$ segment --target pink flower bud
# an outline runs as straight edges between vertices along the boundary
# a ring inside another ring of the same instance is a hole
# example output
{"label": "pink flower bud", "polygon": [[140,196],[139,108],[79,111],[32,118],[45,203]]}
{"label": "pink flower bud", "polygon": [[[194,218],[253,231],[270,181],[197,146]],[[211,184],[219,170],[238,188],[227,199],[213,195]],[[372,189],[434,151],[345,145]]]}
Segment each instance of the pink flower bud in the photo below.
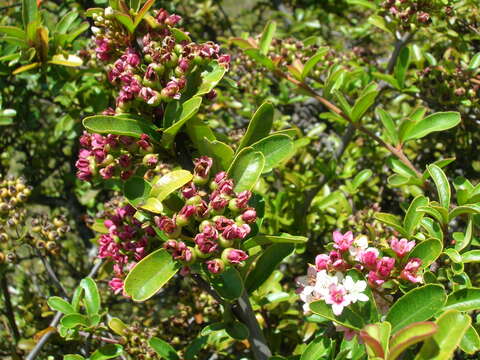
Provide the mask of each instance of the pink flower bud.
{"label": "pink flower bud", "polygon": [[331,257],[325,254],[320,254],[316,256],[315,261],[315,266],[317,271],[323,270],[328,268],[328,267],[331,263],[330,258]]}
{"label": "pink flower bud", "polygon": [[214,252],[218,249],[218,245],[216,241],[212,239],[207,237],[204,233],[200,233],[196,235],[194,240],[200,251],[204,254],[209,254]]}
{"label": "pink flower bud", "polygon": [[409,242],[407,239],[403,238],[399,240],[395,237],[392,237],[391,242],[390,240],[390,245],[392,249],[399,257],[403,257],[411,251],[415,245],[415,241],[413,240]]}
{"label": "pink flower bud", "polygon": [[197,191],[195,186],[192,181],[182,188],[182,195],[187,199],[191,198],[196,195],[197,195]]}
{"label": "pink flower bud", "polygon": [[225,260],[231,264],[239,264],[248,259],[248,255],[243,251],[238,249],[234,249],[230,248],[231,249],[225,249],[224,252],[225,256]]}
{"label": "pink flower bud", "polygon": [[367,248],[366,250],[362,252],[360,256],[360,260],[365,267],[371,270],[375,270],[377,266],[377,263],[379,252],[376,248]]}
{"label": "pink flower bud", "polygon": [[206,156],[202,156],[202,157],[194,159],[194,175],[198,176],[202,178],[208,178],[210,170],[213,164],[213,159]]}
{"label": "pink flower bud", "polygon": [[377,261],[377,269],[376,267],[377,274],[383,278],[387,278],[390,274],[395,264],[395,259],[388,257],[383,257]]}
{"label": "pink flower bud", "polygon": [[247,223],[250,224],[255,222],[257,218],[256,210],[252,208],[248,208],[250,209],[245,210],[241,216],[241,219]]}
{"label": "pink flower bud", "polygon": [[222,272],[223,272],[225,266],[222,260],[220,259],[214,259],[212,260],[206,261],[207,269],[210,273],[214,274],[218,274]]}
{"label": "pink flower bud", "polygon": [[229,219],[223,216],[218,216],[220,217],[215,218],[215,227],[218,231],[222,232],[229,226],[235,224],[235,222],[231,219]]}

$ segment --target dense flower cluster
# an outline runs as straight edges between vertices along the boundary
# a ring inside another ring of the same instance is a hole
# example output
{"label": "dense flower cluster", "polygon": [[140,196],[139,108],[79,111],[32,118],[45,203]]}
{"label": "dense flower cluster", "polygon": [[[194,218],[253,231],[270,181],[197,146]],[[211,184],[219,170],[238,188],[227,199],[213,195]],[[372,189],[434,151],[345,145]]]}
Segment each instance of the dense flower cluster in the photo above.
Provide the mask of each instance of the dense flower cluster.
{"label": "dense flower cluster", "polygon": [[107,229],[107,233],[100,236],[99,241],[98,258],[107,259],[113,262],[113,269],[115,276],[109,283],[112,290],[117,294],[123,290],[123,284],[126,273],[130,269],[140,260],[147,255],[147,249],[152,238],[156,236],[154,229],[150,226],[145,226],[133,216],[137,210],[129,204],[117,207],[114,211],[105,214],[104,224]]}
{"label": "dense flower cluster", "polygon": [[[411,24],[420,25],[429,24],[431,21],[432,14],[443,16],[448,16],[452,14],[454,8],[445,5],[446,1],[430,0],[387,0],[382,3],[382,7],[384,8],[387,15],[399,20],[402,25],[402,27],[408,30]],[[451,3],[448,0],[447,3]]]}
{"label": "dense flower cluster", "polygon": [[138,139],[127,136],[121,136],[109,134],[105,136],[98,134],[85,132],[80,138],[81,149],[79,153],[79,158],[76,163],[77,170],[77,177],[85,181],[92,181],[95,177],[104,179],[119,178],[125,181],[134,174],[139,167],[145,167],[155,172],[160,171],[162,165],[159,161],[159,155],[155,154],[153,145],[148,135],[144,134]]}
{"label": "dense flower cluster", "polygon": [[[126,29],[115,19],[113,8],[107,8],[101,13],[94,13],[93,18],[96,26],[91,29],[95,33],[96,54],[98,59],[108,63],[108,80],[120,90],[116,99],[117,112],[124,112],[130,109],[133,103],[137,102],[137,108],[142,108],[142,112],[148,112],[157,118],[161,118],[163,113],[162,103],[178,99],[186,88],[188,75],[194,71],[201,71],[214,60],[220,65],[228,68],[230,60],[229,55],[221,55],[219,46],[212,42],[197,44],[191,41],[187,34],[174,27],[182,20],[178,15],[170,14],[164,9],[157,10],[155,17],[156,22],[145,26],[136,37],[127,36]],[[212,97],[215,93],[210,93],[207,97]]]}
{"label": "dense flower cluster", "polygon": [[[379,293],[383,292],[382,285],[393,279],[398,279],[413,283],[421,282],[422,278],[418,273],[422,263],[419,258],[409,258],[408,255],[415,245],[415,241],[404,239],[391,238],[389,251],[395,253],[394,257],[382,256],[377,248],[369,246],[367,237],[362,235],[354,238],[352,231],[343,234],[336,230],[333,234],[333,249],[330,253],[317,255],[314,265],[310,265],[307,276],[299,279],[300,286],[299,291],[301,300],[305,302],[304,310],[308,312],[310,302],[318,300],[323,300],[328,304],[332,305],[333,312],[337,315],[341,314],[343,308],[357,301],[367,301],[368,299],[362,292],[366,289],[367,283],[375,292]],[[358,270],[363,273],[368,281],[355,281],[349,276],[343,274],[352,269]],[[380,308],[385,308],[384,303]]]}
{"label": "dense flower cluster", "polygon": [[250,224],[254,223],[257,217],[256,210],[248,205],[252,194],[248,189],[237,194],[234,190],[234,183],[225,172],[219,172],[210,179],[210,173],[213,163],[211,158],[204,156],[194,160],[194,176],[193,181],[182,188],[181,195],[184,200],[184,205],[181,210],[170,217],[166,216],[156,217],[155,221],[158,228],[164,232],[169,239],[164,244],[164,248],[171,253],[173,258],[182,262],[186,265],[183,272],[188,273],[189,267],[195,263],[203,263],[206,269],[213,274],[221,273],[227,265],[237,265],[241,266],[248,257],[247,253],[238,248],[240,244],[251,232]]}

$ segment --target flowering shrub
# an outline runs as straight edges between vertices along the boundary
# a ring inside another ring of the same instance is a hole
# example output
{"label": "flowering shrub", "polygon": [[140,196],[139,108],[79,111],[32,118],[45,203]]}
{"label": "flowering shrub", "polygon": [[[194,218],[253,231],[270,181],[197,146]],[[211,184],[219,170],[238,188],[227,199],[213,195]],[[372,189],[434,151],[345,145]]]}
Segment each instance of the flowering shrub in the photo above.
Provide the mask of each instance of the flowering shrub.
{"label": "flowering shrub", "polygon": [[480,349],[479,288],[480,162],[472,151],[480,139],[478,128],[478,98],[480,70],[478,3],[472,0],[432,1],[251,1],[247,2],[174,0],[21,1],[0,5],[0,241],[0,357],[8,359],[195,359],[318,360],[477,359]]}

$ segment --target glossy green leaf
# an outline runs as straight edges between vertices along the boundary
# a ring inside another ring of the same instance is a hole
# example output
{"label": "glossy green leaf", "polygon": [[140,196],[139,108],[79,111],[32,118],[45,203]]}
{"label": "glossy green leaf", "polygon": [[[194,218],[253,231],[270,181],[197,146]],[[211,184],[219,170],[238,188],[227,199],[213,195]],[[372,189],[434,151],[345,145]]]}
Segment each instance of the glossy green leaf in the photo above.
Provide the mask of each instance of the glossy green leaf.
{"label": "glossy green leaf", "polygon": [[428,320],[444,306],[446,299],[446,295],[442,286],[433,284],[429,284],[424,286],[416,288],[410,291],[397,300],[390,309],[385,320],[392,324],[392,331],[393,333],[412,323],[422,321]]}
{"label": "glossy green leaf", "polygon": [[451,220],[461,215],[468,214],[480,214],[480,205],[474,204],[467,204],[469,205],[465,205],[459,206],[450,211],[449,216],[449,220]]}
{"label": "glossy green leaf", "polygon": [[360,121],[361,119],[374,103],[377,96],[379,92],[377,90],[373,90],[364,94],[358,99],[356,101],[352,109],[351,114],[351,119],[353,122]]}
{"label": "glossy green leaf", "polygon": [[134,301],[145,301],[157,293],[180,268],[180,264],[174,261],[169,253],[163,249],[159,249],[150,254],[135,265],[135,267],[130,271],[125,280],[124,291],[131,296]]}
{"label": "glossy green leaf", "polygon": [[78,12],[72,11],[63,16],[57,24],[55,28],[55,32],[61,34],[66,34],[76,19],[78,18],[79,14]]}
{"label": "glossy green leaf", "polygon": [[318,62],[322,60],[328,52],[329,49],[326,47],[321,47],[312,57],[308,59],[303,68],[302,74],[301,75],[301,79],[304,80],[310,73],[318,63]]}
{"label": "glossy green leaf", "polygon": [[260,65],[264,66],[265,67],[270,70],[274,70],[275,66],[273,62],[270,58],[265,55],[261,54],[258,49],[255,49],[251,48],[253,49],[248,49],[244,50],[244,53],[251,58]]}
{"label": "glossy green leaf", "polygon": [[92,132],[103,134],[109,134],[122,135],[140,138],[142,134],[146,134],[155,139],[158,137],[158,128],[151,123],[146,121],[127,117],[129,116],[120,116],[95,115],[83,119],[83,124],[86,129]]}
{"label": "glossy green leaf", "polygon": [[406,76],[411,59],[410,53],[410,49],[406,46],[401,49],[401,50],[399,55],[397,61],[394,71],[394,74],[397,81],[399,85],[402,90],[405,86],[405,82]]}
{"label": "glossy green leaf", "polygon": [[283,162],[291,158],[295,153],[295,149],[293,141],[289,136],[281,134],[274,134],[264,138],[257,142],[251,145],[252,148],[262,153],[264,157],[265,161],[263,169],[263,173],[269,172],[274,168],[279,165]]}
{"label": "glossy green leaf", "polygon": [[255,246],[262,245],[266,245],[276,243],[305,244],[308,240],[308,238],[303,236],[296,236],[288,234],[283,234],[279,236],[267,235],[263,234],[259,234],[254,237],[249,239],[242,244],[242,248],[247,249]]}
{"label": "glossy green leaf", "polygon": [[479,351],[480,351],[480,337],[476,329],[471,325],[469,327],[462,338],[460,343],[459,345],[462,351],[470,355],[472,355]]}
{"label": "glossy green leaf", "polygon": [[113,359],[119,357],[123,352],[123,348],[121,345],[117,344],[107,344],[98,349],[91,355],[89,359],[92,360],[100,360]]}
{"label": "glossy green leaf", "polygon": [[10,26],[0,26],[0,34],[5,34],[8,36],[15,37],[23,40],[24,39],[26,38],[26,34],[25,31],[18,27]]}
{"label": "glossy green leaf", "polygon": [[151,193],[152,187],[147,181],[140,177],[134,176],[125,181],[123,188],[124,195],[129,202],[134,206],[140,206],[144,204]]}
{"label": "glossy green leaf", "polygon": [[452,293],[448,296],[447,301],[444,307],[444,310],[449,310],[453,309],[466,312],[476,310],[480,310],[480,288],[466,288],[458,290]]}
{"label": "glossy green leaf", "polygon": [[117,20],[125,27],[130,34],[133,34],[135,27],[134,23],[131,17],[128,15],[127,14],[116,11],[114,15]]}
{"label": "glossy green leaf", "polygon": [[200,86],[195,95],[199,96],[200,95],[204,95],[210,92],[220,81],[223,77],[227,70],[225,67],[220,65],[216,62],[214,62],[211,69],[205,71],[201,74],[202,82]]}
{"label": "glossy green leaf", "polygon": [[125,331],[128,327],[121,319],[114,317],[112,318],[110,318],[108,322],[108,326],[112,331],[118,335],[123,336],[125,335]]}
{"label": "glossy green leaf", "polygon": [[393,144],[393,145],[397,145],[399,142],[398,133],[395,122],[394,121],[392,117],[386,111],[381,108],[377,107],[376,112],[382,123],[386,131],[386,133],[389,139]]}
{"label": "glossy green leaf", "polygon": [[276,23],[273,21],[269,21],[271,22],[268,22],[264,29],[261,37],[259,43],[259,49],[261,54],[266,55],[267,55],[268,52],[276,30]]}
{"label": "glossy green leaf", "polygon": [[417,322],[409,325],[400,330],[393,335],[390,341],[390,350],[388,355],[387,360],[396,360],[406,349],[412,345],[425,340],[429,338],[435,334],[437,330],[437,325],[433,322]]}
{"label": "glossy green leaf", "polygon": [[477,52],[472,58],[469,64],[468,69],[472,70],[477,69],[480,65],[480,52]]}
{"label": "glossy green leaf", "polygon": [[76,311],[72,306],[72,305],[63,299],[59,297],[55,296],[49,298],[47,302],[50,308],[54,310],[62,312],[64,314],[69,314],[76,313]]}
{"label": "glossy green leaf", "polygon": [[374,357],[378,357],[384,360],[385,355],[388,351],[388,340],[390,335],[391,325],[387,322],[382,323],[368,324],[361,330],[359,334],[361,338],[364,342],[366,346],[368,354],[370,358]]}
{"label": "glossy green leaf", "polygon": [[303,352],[301,356],[300,360],[316,360],[321,359],[329,353],[330,349],[330,340],[323,336],[318,336],[309,343]]}
{"label": "glossy green leaf", "polygon": [[349,307],[343,309],[342,313],[338,316],[333,314],[332,310],[330,305],[326,304],[323,300],[318,300],[320,301],[315,301],[310,304],[310,308],[312,312],[323,317],[335,322],[343,326],[359,331],[364,327],[364,321],[361,316],[352,311]]}
{"label": "glossy green leaf", "polygon": [[150,197],[143,202],[139,205],[140,208],[157,214],[161,214],[164,210],[164,207],[162,202],[156,198]]}
{"label": "glossy green leaf", "polygon": [[285,244],[277,243],[270,246],[264,251],[256,261],[254,268],[249,273],[245,281],[245,287],[249,294],[257,289],[269,278],[273,271],[277,268],[281,261],[293,252],[294,246],[290,244]]}
{"label": "glossy green leaf", "polygon": [[166,112],[165,117],[171,116],[174,120],[175,119],[172,125],[165,129],[162,139],[162,143],[167,147],[170,147],[174,140],[175,136],[185,123],[195,115],[198,111],[202,102],[202,98],[199,96],[195,96],[181,104],[179,103],[179,107],[175,109],[173,114]]}
{"label": "glossy green leaf", "polygon": [[234,180],[235,186],[234,191],[239,192],[246,190],[250,190],[254,187],[262,172],[265,164],[265,159],[262,153],[250,147],[246,147],[239,152],[233,161],[228,171],[228,175]]}
{"label": "glossy green leaf", "polygon": [[239,145],[237,152],[246,147],[260,140],[265,137],[270,133],[273,123],[274,109],[271,103],[265,102],[257,109],[249,123],[247,130],[245,134],[242,138]]}
{"label": "glossy green leaf", "polygon": [[468,251],[462,254],[462,262],[467,263],[476,263],[480,262],[480,250],[470,250],[472,251]]}
{"label": "glossy green leaf", "polygon": [[88,317],[84,315],[76,313],[74,313],[63,316],[60,321],[61,325],[68,329],[72,329],[78,326],[81,326],[88,327],[90,324],[88,320]]}
{"label": "glossy green leaf", "polygon": [[401,221],[395,216],[391,214],[379,212],[374,215],[375,218],[380,221],[390,226],[394,229],[401,233],[403,235],[408,235],[402,225]]}
{"label": "glossy green leaf", "polygon": [[211,141],[206,138],[203,139],[205,146],[206,152],[203,151],[204,155],[212,157],[214,161],[214,165],[219,164],[217,171],[223,170],[227,170],[231,164],[233,160],[234,156],[234,151],[230,146],[223,142],[216,140]]}
{"label": "glossy green leaf", "polygon": [[417,174],[411,169],[397,158],[392,156],[387,159],[387,163],[389,167],[391,167],[393,171],[400,175],[407,177],[411,176],[413,177],[417,177]]}
{"label": "glossy green leaf", "polygon": [[437,191],[440,204],[446,209],[448,209],[450,205],[451,191],[449,183],[447,178],[445,174],[441,168],[435,165],[429,165],[427,167],[430,174],[432,178],[435,183]]}
{"label": "glossy green leaf", "polygon": [[230,300],[236,300],[242,295],[244,288],[243,280],[239,273],[234,267],[230,267],[220,275],[211,277],[210,282],[215,289],[221,297]]}
{"label": "glossy green leaf", "polygon": [[28,24],[30,24],[38,20],[38,13],[37,0],[22,0],[22,16],[24,28],[26,28]]}
{"label": "glossy green leaf", "polygon": [[150,193],[150,197],[155,197],[158,201],[162,201],[167,198],[170,194],[179,189],[191,181],[192,181],[193,177],[192,173],[186,170],[175,170],[170,172],[163,176],[152,184],[152,188]]}
{"label": "glossy green leaf", "polygon": [[419,139],[433,132],[442,131],[450,129],[456,126],[461,122],[461,118],[459,112],[439,112],[428,116],[416,123],[405,132],[403,139],[405,141],[416,139]]}
{"label": "glossy green leaf", "polygon": [[442,314],[436,321],[439,330],[432,337],[425,341],[423,345],[415,359],[420,360],[446,360],[451,358],[454,352],[471,324],[471,320],[469,316],[456,310],[451,310]]}
{"label": "glossy green leaf", "polygon": [[407,211],[404,219],[403,226],[405,230],[410,237],[414,235],[415,230],[420,223],[425,213],[417,211],[419,206],[424,206],[428,205],[428,199],[423,196],[417,196],[411,203]]}
{"label": "glossy green leaf", "polygon": [[418,243],[412,250],[409,254],[408,259],[417,258],[421,258],[422,262],[421,268],[426,268],[436,260],[441,254],[443,250],[443,246],[442,242],[436,239],[430,239]]}
{"label": "glossy green leaf", "polygon": [[368,169],[364,169],[357,174],[352,181],[352,185],[354,189],[357,189],[374,174],[373,173],[372,171]]}
{"label": "glossy green leaf", "polygon": [[176,351],[170,344],[165,341],[161,339],[156,337],[152,337],[149,341],[148,343],[151,348],[155,350],[155,351],[162,359],[169,360],[176,360],[180,359]]}
{"label": "glossy green leaf", "polygon": [[249,336],[249,330],[247,326],[241,322],[239,321],[234,321],[225,324],[225,331],[226,331],[228,335],[237,340],[244,340],[248,338]]}
{"label": "glossy green leaf", "polygon": [[84,304],[86,308],[87,314],[91,316],[91,315],[98,314],[100,310],[101,304],[100,295],[97,286],[95,282],[92,278],[89,277],[82,279],[80,283],[80,287],[82,287],[84,291]]}

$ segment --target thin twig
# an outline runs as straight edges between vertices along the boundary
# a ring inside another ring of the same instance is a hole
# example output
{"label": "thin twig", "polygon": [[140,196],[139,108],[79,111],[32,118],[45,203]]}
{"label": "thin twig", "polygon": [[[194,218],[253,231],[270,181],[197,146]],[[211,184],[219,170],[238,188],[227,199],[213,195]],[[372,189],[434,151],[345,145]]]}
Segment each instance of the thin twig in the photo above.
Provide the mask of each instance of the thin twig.
{"label": "thin twig", "polygon": [[0,284],[5,302],[5,308],[6,316],[8,320],[11,332],[16,343],[20,338],[20,334],[15,320],[15,316],[8,287],[7,273],[3,273],[0,277]]}
{"label": "thin twig", "polygon": [[38,249],[35,248],[36,253],[42,262],[50,279],[60,292],[62,297],[67,298],[68,298],[67,292],[59,280],[56,274],[52,268],[49,262]]}

